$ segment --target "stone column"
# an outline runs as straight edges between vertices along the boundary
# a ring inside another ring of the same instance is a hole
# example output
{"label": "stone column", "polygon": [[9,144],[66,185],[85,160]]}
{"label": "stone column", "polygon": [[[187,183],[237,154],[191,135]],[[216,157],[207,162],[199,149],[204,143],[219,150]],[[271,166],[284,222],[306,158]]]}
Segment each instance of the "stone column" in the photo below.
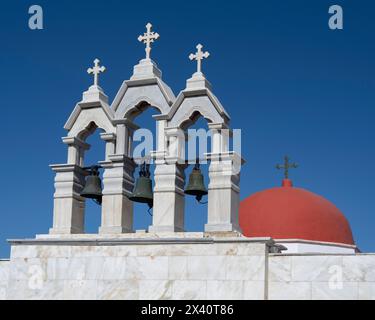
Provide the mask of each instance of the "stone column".
{"label": "stone column", "polygon": [[104,234],[113,234],[133,232],[133,203],[129,200],[127,196],[130,195],[134,187],[134,180],[133,176],[136,165],[130,158],[124,155],[108,155],[108,161],[99,162],[104,169],[103,180],[102,218],[101,225],[99,229],[99,233]]}
{"label": "stone column", "polygon": [[158,153],[165,153],[166,149],[166,143],[165,130],[167,123],[167,121],[159,115],[157,116],[159,117],[154,116],[154,117],[156,120],[156,137],[157,135],[156,144],[156,149]]}
{"label": "stone column", "polygon": [[117,135],[116,144],[116,153],[119,154],[126,154],[127,156],[127,133],[127,129],[124,123],[118,123],[116,126],[116,137]]}
{"label": "stone column", "polygon": [[110,155],[116,154],[115,153],[116,139],[116,135],[112,133],[101,133],[100,136],[103,141],[105,141],[106,145],[105,152],[105,160],[108,161]]}
{"label": "stone column", "polygon": [[88,150],[90,149],[90,145],[86,143],[80,139],[76,137],[63,137],[62,140],[64,144],[68,145],[68,153],[67,164],[72,164],[80,166],[83,166],[84,153]]}
{"label": "stone column", "polygon": [[211,161],[209,168],[208,203],[208,221],[205,227],[205,232],[215,232],[222,231],[226,232],[237,231],[241,232],[238,219],[239,213],[239,204],[240,200],[239,196],[240,190],[239,186],[240,178],[239,168],[241,164],[242,160],[239,155],[232,152],[226,152],[219,155],[213,153],[206,155]]}
{"label": "stone column", "polygon": [[64,144],[68,145],[68,151],[67,164],[55,165],[51,165],[52,170],[56,173],[55,180],[54,209],[53,222],[53,226],[50,230],[50,234],[63,234],[84,233],[84,217],[85,199],[80,196],[80,195],[85,183],[85,177],[87,174],[81,167],[83,163],[84,152],[90,148],[88,144],[76,137],[63,137],[62,139]]}
{"label": "stone column", "polygon": [[55,180],[54,208],[53,217],[53,226],[48,233],[53,234],[75,234],[84,233],[84,218],[85,200],[79,195],[82,190],[85,182],[85,177],[87,174],[82,168],[74,164],[62,164],[60,165],[51,165],[52,170],[56,173]]}
{"label": "stone column", "polygon": [[169,140],[168,153],[160,151],[154,154],[155,160],[154,182],[155,180],[154,195],[153,220],[152,224],[149,228],[149,232],[180,232],[184,231],[184,207],[185,203],[184,192],[185,176],[184,171],[186,167],[183,156],[184,150],[185,135],[179,128],[168,129],[167,135]]}
{"label": "stone column", "polygon": [[184,192],[185,177],[184,170],[184,165],[178,164],[177,162],[173,163],[159,163],[156,159],[155,164],[154,179],[155,183],[154,192],[154,202],[152,226],[149,227],[149,232],[180,232],[184,231],[184,207],[185,203]]}
{"label": "stone column", "polygon": [[133,156],[132,155],[132,150],[133,134],[135,130],[139,129],[139,127],[128,119],[117,119],[119,120],[114,120],[114,121],[116,125],[116,154],[121,155],[125,155],[129,157]]}
{"label": "stone column", "polygon": [[212,147],[211,153],[215,154],[219,154],[228,152],[229,150],[229,139],[232,135],[231,131],[225,123],[209,123],[208,126],[211,132],[212,142],[211,149]]}

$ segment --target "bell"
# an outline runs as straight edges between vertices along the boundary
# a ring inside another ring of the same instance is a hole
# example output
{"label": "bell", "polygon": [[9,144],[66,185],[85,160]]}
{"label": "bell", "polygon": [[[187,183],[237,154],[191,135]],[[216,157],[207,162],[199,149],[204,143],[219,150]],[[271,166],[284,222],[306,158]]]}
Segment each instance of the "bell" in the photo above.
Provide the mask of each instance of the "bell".
{"label": "bell", "polygon": [[96,166],[91,167],[91,168],[89,176],[87,176],[85,186],[80,195],[85,198],[89,198],[92,199],[99,204],[103,203],[102,202],[102,185],[101,180],[99,176],[99,168],[100,167]]}
{"label": "bell", "polygon": [[152,181],[150,178],[149,165],[147,165],[143,164],[139,173],[139,177],[137,181],[134,189],[132,195],[128,198],[132,201],[142,203],[147,203],[150,208],[154,207],[153,206],[153,200]]}
{"label": "bell", "polygon": [[203,175],[201,172],[199,162],[197,161],[193,170],[189,177],[189,181],[187,186],[184,192],[186,194],[195,196],[197,201],[200,202],[203,196],[208,194],[207,189],[205,188]]}

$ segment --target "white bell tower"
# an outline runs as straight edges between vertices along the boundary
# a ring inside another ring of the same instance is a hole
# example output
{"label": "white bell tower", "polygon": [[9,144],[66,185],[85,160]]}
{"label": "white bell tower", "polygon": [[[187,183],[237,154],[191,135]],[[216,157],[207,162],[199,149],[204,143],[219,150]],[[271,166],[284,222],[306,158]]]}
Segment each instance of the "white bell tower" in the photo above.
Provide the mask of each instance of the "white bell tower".
{"label": "white bell tower", "polygon": [[88,174],[85,168],[84,157],[85,153],[90,147],[85,141],[97,128],[102,130],[100,137],[106,142],[106,152],[99,164],[103,170],[102,213],[101,225],[99,229],[99,234],[120,234],[133,232],[133,203],[129,198],[134,188],[134,173],[136,165],[133,152],[133,132],[139,128],[134,122],[137,116],[149,108],[154,108],[160,113],[154,117],[156,129],[156,149],[146,156],[155,162],[153,200],[153,220],[148,229],[148,233],[184,232],[185,200],[185,170],[188,165],[185,154],[186,130],[202,116],[207,122],[211,139],[211,149],[202,160],[209,162],[209,173],[207,219],[204,232],[240,232],[238,221],[240,168],[243,161],[239,155],[229,149],[232,134],[229,125],[230,117],[218,99],[213,93],[211,85],[202,72],[202,61],[210,56],[200,43],[196,46],[197,52],[188,57],[197,62],[197,70],[186,83],[186,87],[176,98],[169,86],[162,79],[162,73],[151,57],[151,45],[161,36],[152,30],[152,25],[148,23],[144,34],[137,39],[145,45],[146,56],[135,65],[133,73],[129,80],[124,81],[110,107],[107,96],[99,85],[99,75],[107,69],[100,65],[99,59],[94,59],[94,66],[88,69],[88,73],[93,75],[94,83],[83,95],[82,101],[77,104],[64,127],[69,133],[62,140],[68,147],[68,158],[66,164],[51,165],[52,170],[56,173],[55,183],[54,218],[50,234],[76,234],[84,233],[85,200],[80,194]]}

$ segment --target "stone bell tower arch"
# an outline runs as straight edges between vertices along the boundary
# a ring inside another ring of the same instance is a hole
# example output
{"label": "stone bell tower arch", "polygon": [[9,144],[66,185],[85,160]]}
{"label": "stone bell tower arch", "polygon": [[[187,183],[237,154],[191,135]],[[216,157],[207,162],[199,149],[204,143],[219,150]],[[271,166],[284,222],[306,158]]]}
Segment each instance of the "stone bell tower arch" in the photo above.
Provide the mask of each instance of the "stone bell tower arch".
{"label": "stone bell tower arch", "polygon": [[[156,149],[151,154],[165,154],[165,144],[164,129],[166,121],[162,118],[170,111],[171,106],[175,100],[175,96],[172,90],[162,79],[162,73],[155,63],[151,58],[151,44],[159,38],[159,34],[151,31],[152,25],[148,23],[144,34],[137,39],[146,45],[146,57],[134,66],[133,74],[130,79],[123,82],[111,106],[114,116],[113,122],[116,132],[116,141],[115,154],[109,157],[108,161],[100,163],[105,169],[103,180],[104,185],[103,196],[111,194],[111,203],[105,210],[104,197],[103,201],[103,210],[102,225],[99,233],[116,233],[133,232],[133,203],[129,199],[134,187],[134,171],[136,165],[133,158],[133,134],[139,127],[134,123],[135,119],[147,109],[152,108],[156,109],[160,114],[153,116],[156,122]],[[123,206],[123,210],[118,210],[119,206]]]}
{"label": "stone bell tower arch", "polygon": [[67,136],[62,138],[63,143],[68,146],[67,163],[51,165],[52,170],[55,172],[55,184],[53,226],[50,230],[50,234],[59,234],[84,233],[84,229],[85,199],[79,194],[82,190],[88,173],[83,169],[85,152],[91,147],[85,141],[98,127],[104,131],[100,135],[101,139],[105,141],[106,145],[105,159],[115,152],[116,136],[115,128],[112,123],[114,115],[108,104],[108,98],[98,84],[98,80],[99,74],[105,71],[105,67],[99,67],[100,60],[95,59],[93,68],[88,68],[88,73],[94,75],[94,83],[87,91],[83,93],[83,98],[75,107],[64,127],[68,132]]}
{"label": "stone bell tower arch", "polygon": [[185,178],[184,171],[186,167],[184,154],[186,137],[184,131],[190,126],[201,116],[207,120],[211,136],[211,152],[206,154],[206,159],[210,161],[209,172],[208,201],[208,220],[205,228],[205,232],[215,232],[222,231],[227,232],[240,231],[238,220],[240,168],[243,162],[242,157],[229,149],[229,141],[231,133],[229,127],[230,117],[218,99],[212,92],[212,87],[202,72],[202,60],[209,57],[209,53],[202,51],[203,46],[198,44],[196,53],[189,56],[191,60],[197,60],[197,70],[187,82],[186,87],[178,96],[167,116],[163,117],[166,122],[165,132],[167,144],[166,155],[163,159],[156,157],[154,200],[155,203],[153,221],[150,231],[156,232],[169,231],[184,231],[184,192]]}

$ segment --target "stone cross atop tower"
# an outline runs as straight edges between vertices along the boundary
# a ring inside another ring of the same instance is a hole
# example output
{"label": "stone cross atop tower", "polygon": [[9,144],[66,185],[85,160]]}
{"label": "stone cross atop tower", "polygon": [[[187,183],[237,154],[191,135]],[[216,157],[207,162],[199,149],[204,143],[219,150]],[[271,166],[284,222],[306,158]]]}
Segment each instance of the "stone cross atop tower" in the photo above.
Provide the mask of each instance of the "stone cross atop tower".
{"label": "stone cross atop tower", "polygon": [[206,51],[202,51],[203,45],[199,44],[195,47],[197,48],[197,52],[195,54],[191,53],[189,56],[190,61],[191,60],[196,60],[197,64],[197,71],[193,74],[191,78],[187,80],[187,85],[185,90],[195,90],[199,88],[202,89],[212,89],[211,84],[207,80],[202,72],[202,60],[209,57],[210,53]]}
{"label": "stone cross atop tower", "polygon": [[105,94],[102,89],[99,85],[99,74],[104,72],[106,71],[106,67],[102,66],[99,65],[100,61],[97,57],[94,61],[94,66],[90,68],[87,69],[87,73],[91,75],[92,74],[94,78],[94,84],[90,86],[88,90],[83,93],[83,97],[82,102],[88,102],[103,101],[104,103],[108,103],[108,98]]}
{"label": "stone cross atop tower", "polygon": [[99,74],[104,72],[106,71],[106,67],[102,66],[99,66],[100,61],[97,57],[94,61],[94,67],[90,68],[87,69],[88,74],[93,74],[94,76],[94,86],[98,86]]}
{"label": "stone cross atop tower", "polygon": [[189,55],[189,59],[192,60],[196,60],[197,62],[197,73],[200,74],[201,72],[202,61],[204,58],[208,58],[210,55],[210,53],[206,51],[207,52],[204,52],[202,51],[203,45],[199,44],[196,46],[197,50],[197,51],[194,55],[193,53]]}
{"label": "stone cross atop tower", "polygon": [[151,32],[152,26],[151,22],[146,25],[146,30],[148,31],[138,37],[138,40],[146,45],[145,52],[146,50],[146,59],[149,60],[150,58],[151,47],[151,43],[152,43],[160,37],[160,35],[159,34],[152,31]]}

